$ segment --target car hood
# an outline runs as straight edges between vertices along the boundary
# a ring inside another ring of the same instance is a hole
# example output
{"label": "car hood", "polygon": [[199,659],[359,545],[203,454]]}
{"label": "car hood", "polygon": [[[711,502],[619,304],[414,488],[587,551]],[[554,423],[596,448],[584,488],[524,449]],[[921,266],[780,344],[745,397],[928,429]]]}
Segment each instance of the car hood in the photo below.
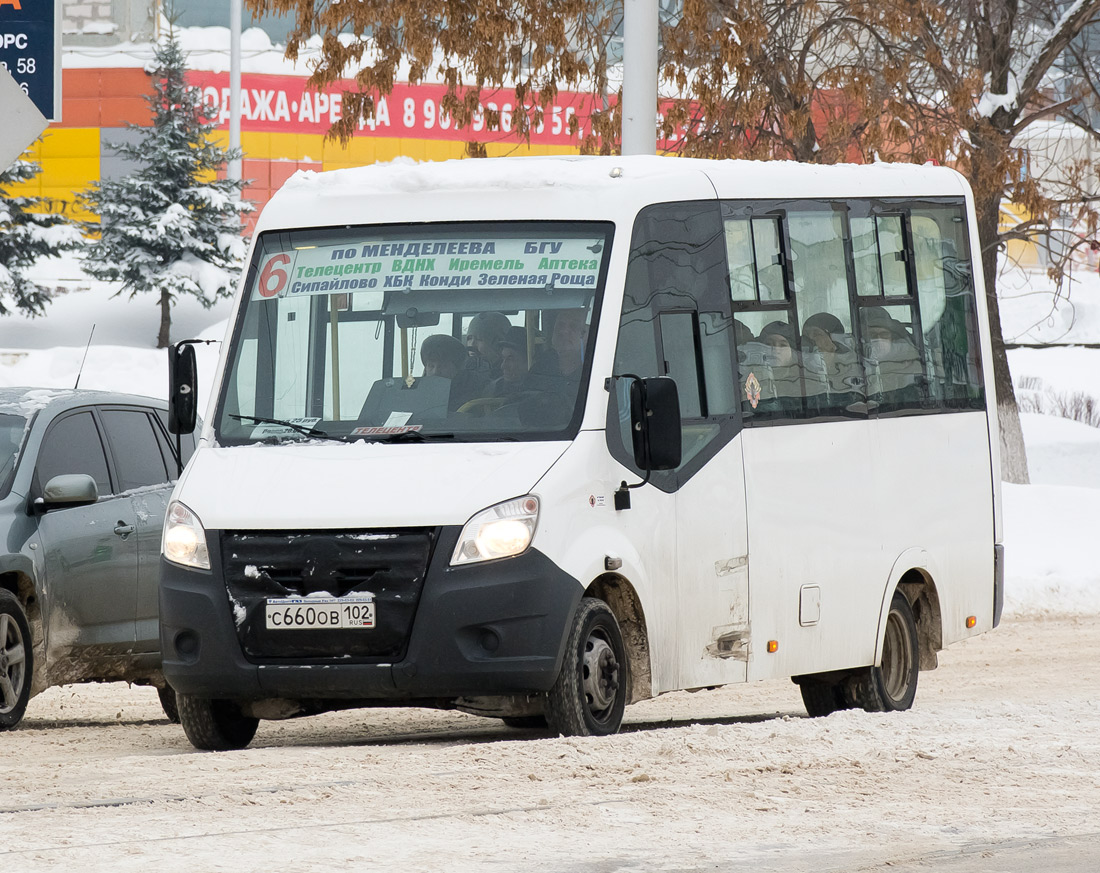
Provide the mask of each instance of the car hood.
{"label": "car hood", "polygon": [[421,444],[356,443],[346,444],[216,447],[200,447],[194,454],[174,496],[196,513],[206,529],[334,529],[462,524],[482,508],[527,493],[567,448],[568,442]]}

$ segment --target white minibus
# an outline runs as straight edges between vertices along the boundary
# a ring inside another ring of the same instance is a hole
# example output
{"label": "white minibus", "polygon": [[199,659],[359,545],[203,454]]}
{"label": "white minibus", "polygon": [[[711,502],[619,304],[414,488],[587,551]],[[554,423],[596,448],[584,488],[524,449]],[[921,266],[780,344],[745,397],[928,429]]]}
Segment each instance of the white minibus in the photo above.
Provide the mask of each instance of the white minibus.
{"label": "white minibus", "polygon": [[[186,736],[200,750],[242,748],[263,720],[380,705],[452,708],[569,735],[605,735],[619,730],[627,704],[672,691],[791,676],[812,717],[847,708],[902,711],[913,704],[919,670],[935,668],[939,649],[998,625],[1003,598],[998,442],[989,340],[972,196],[963,178],[948,168],[894,165],[836,167],[650,157],[563,157],[390,164],[294,176],[263,210],[227,333],[200,442],[173,495],[163,540],[160,612],[164,675],[176,690]],[[185,344],[173,353],[172,426],[185,432],[195,410],[193,354]]]}

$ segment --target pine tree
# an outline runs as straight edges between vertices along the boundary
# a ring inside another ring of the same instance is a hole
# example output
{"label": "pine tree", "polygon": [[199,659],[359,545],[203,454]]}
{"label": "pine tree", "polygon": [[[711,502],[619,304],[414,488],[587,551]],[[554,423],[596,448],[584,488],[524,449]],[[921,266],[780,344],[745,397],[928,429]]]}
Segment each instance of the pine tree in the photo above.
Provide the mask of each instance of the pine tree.
{"label": "pine tree", "polygon": [[170,309],[179,295],[192,295],[208,308],[219,298],[229,296],[240,271],[245,246],[240,231],[240,213],[252,210],[252,205],[239,199],[243,182],[214,176],[235,155],[208,139],[217,123],[205,119],[200,91],[187,87],[185,57],[172,30],[155,49],[152,73],[154,93],[147,98],[153,113],[152,127],[130,126],[141,135],[137,142],[116,146],[117,153],[141,167],[127,176],[97,183],[82,194],[85,204],[100,216],[100,224],[88,223],[86,230],[99,238],[87,248],[84,270],[97,278],[123,282],[122,292],[158,294],[162,315],[156,346],[162,349],[170,344]]}
{"label": "pine tree", "polygon": [[0,316],[19,310],[31,315],[42,314],[51,292],[25,276],[23,271],[42,258],[55,256],[83,240],[78,230],[62,213],[53,211],[54,202],[46,198],[9,195],[9,186],[33,179],[42,169],[37,163],[21,158],[0,173]]}

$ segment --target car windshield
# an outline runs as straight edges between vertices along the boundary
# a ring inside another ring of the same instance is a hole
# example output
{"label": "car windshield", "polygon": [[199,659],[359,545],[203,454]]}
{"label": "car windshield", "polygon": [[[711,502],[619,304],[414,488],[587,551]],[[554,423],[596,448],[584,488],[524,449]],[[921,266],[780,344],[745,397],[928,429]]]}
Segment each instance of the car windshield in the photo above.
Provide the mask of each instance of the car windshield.
{"label": "car windshield", "polygon": [[28,423],[28,419],[20,415],[9,413],[0,413],[0,496],[6,495],[9,490],[19,451]]}
{"label": "car windshield", "polygon": [[579,426],[597,315],[611,241],[612,225],[593,222],[511,222],[344,228],[263,233],[257,244],[235,329],[214,423],[221,444],[315,440],[447,441],[567,439]]}

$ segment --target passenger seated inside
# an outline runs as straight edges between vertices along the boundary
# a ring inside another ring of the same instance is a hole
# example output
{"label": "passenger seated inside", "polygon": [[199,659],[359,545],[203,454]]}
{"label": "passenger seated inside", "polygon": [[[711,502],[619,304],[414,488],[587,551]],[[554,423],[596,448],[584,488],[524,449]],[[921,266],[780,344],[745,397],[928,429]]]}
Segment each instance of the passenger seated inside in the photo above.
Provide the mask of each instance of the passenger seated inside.
{"label": "passenger seated inside", "polygon": [[453,412],[472,398],[482,396],[485,392],[487,381],[483,375],[463,368],[468,357],[466,347],[455,337],[445,334],[436,334],[426,338],[421,344],[420,355],[425,377],[439,377],[449,380],[450,386],[448,409]]}
{"label": "passenger seated inside", "polygon": [[919,404],[923,396],[923,374],[917,350],[907,328],[882,308],[870,307],[862,310],[864,365],[867,375],[867,396],[885,407],[898,407]]}
{"label": "passenger seated inside", "polygon": [[556,312],[551,333],[550,348],[542,353],[531,368],[531,373],[542,376],[560,377],[573,381],[579,381],[583,362],[583,354],[588,330],[586,322],[587,313],[585,309],[569,309]]}
{"label": "passenger seated inside", "polygon": [[498,345],[508,334],[512,327],[507,317],[500,312],[488,311],[474,316],[467,328],[466,342],[470,355],[465,367],[481,373],[491,379],[499,378],[501,374],[501,358]]}
{"label": "passenger seated inside", "polygon": [[863,401],[862,379],[857,356],[852,347],[851,338],[838,318],[830,312],[820,312],[805,319],[802,335],[803,364],[808,405],[811,411],[819,413],[845,411],[851,404]]}
{"label": "passenger seated inside", "polygon": [[488,393],[492,397],[509,397],[517,395],[525,389],[528,379],[527,333],[522,327],[511,327],[503,339],[496,344],[496,350],[499,356],[501,376],[490,383]]}
{"label": "passenger seated inside", "polygon": [[757,374],[760,385],[760,400],[758,411],[793,412],[801,407],[802,389],[801,375],[797,349],[798,345],[794,332],[788,323],[776,321],[769,324],[762,330],[759,339],[765,345],[764,366],[761,373]]}

